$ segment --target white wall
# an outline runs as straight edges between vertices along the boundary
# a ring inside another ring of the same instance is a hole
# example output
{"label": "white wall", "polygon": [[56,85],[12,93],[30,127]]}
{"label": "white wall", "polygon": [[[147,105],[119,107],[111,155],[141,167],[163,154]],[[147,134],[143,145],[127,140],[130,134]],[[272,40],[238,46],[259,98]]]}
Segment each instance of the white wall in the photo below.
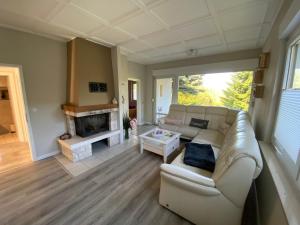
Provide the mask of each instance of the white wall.
{"label": "white wall", "polygon": [[24,79],[30,118],[32,127],[35,147],[38,158],[57,152],[59,148],[57,144],[56,138],[65,131],[65,119],[62,111],[60,105],[66,103],[66,89],[67,67],[67,52],[66,43],[53,40],[27,33],[12,30],[4,28],[0,28],[0,63],[21,65],[23,70]]}
{"label": "white wall", "polygon": [[270,63],[269,68],[265,71],[263,83],[265,87],[264,93],[264,97],[260,99],[256,99],[252,114],[252,122],[258,139],[263,140],[269,142],[271,137],[277,104],[278,100],[279,92],[278,87],[281,86],[283,74],[285,59],[285,42],[279,39],[279,27],[282,20],[288,8],[292,1],[290,0],[285,0],[280,13],[277,18],[274,24],[270,34],[263,48],[263,52],[270,52]]}

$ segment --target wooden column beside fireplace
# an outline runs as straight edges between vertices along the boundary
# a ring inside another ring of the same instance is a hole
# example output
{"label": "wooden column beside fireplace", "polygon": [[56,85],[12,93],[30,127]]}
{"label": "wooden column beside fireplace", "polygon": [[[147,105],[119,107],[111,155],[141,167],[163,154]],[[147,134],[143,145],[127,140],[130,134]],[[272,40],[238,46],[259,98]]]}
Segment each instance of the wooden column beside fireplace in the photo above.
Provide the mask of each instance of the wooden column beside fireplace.
{"label": "wooden column beside fireplace", "polygon": [[72,138],[67,140],[60,140],[58,141],[61,147],[62,152],[66,157],[75,162],[91,156],[92,156],[92,143],[94,143],[101,140],[106,139],[109,146],[112,146],[120,143],[120,132],[118,122],[118,105],[110,104],[100,104],[102,105],[83,106],[63,105],[63,109],[67,119],[67,127],[68,131],[72,136]]}

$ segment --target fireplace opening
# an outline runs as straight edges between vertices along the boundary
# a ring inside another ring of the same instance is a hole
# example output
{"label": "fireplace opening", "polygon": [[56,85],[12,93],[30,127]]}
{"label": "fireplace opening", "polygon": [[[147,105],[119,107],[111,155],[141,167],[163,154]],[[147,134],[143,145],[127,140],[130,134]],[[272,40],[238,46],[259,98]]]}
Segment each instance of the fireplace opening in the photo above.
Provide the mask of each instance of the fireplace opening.
{"label": "fireplace opening", "polygon": [[87,137],[94,134],[105,131],[108,131],[109,129],[109,113],[103,113],[105,114],[100,114],[87,116],[81,117],[75,117],[75,122],[76,134],[81,137]]}

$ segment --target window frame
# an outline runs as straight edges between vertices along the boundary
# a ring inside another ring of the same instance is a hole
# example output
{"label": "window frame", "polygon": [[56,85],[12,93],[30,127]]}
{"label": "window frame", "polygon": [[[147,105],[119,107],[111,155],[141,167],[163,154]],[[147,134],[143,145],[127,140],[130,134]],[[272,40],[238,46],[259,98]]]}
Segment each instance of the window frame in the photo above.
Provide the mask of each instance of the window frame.
{"label": "window frame", "polygon": [[296,164],[289,155],[289,154],[281,144],[277,140],[275,136],[275,132],[278,119],[278,114],[280,105],[281,97],[284,92],[299,92],[300,88],[292,88],[292,83],[293,85],[295,67],[296,63],[296,59],[297,51],[294,50],[298,44],[300,50],[300,35],[300,34],[295,38],[288,41],[286,47],[285,68],[284,73],[283,82],[277,108],[277,114],[274,122],[275,124],[273,129],[271,141],[273,146],[278,153],[278,157],[281,162],[287,169],[289,173],[292,177],[296,183],[300,180],[300,150],[297,157]]}
{"label": "window frame", "polygon": [[297,58],[297,54],[300,54],[300,50],[299,52],[300,46],[300,37],[299,35],[296,39],[287,46],[288,47],[286,61],[286,66],[284,84],[283,89],[286,90],[300,91],[300,88],[292,88],[295,75],[295,69]]}

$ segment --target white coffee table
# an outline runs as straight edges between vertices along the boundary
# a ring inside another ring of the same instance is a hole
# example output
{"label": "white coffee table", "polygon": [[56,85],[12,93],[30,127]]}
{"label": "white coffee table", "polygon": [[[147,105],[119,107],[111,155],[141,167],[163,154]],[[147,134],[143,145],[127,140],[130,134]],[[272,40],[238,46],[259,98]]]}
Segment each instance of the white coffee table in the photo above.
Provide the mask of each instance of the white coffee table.
{"label": "white coffee table", "polygon": [[142,154],[144,149],[163,156],[163,161],[165,162],[167,161],[167,157],[179,147],[180,140],[180,136],[181,134],[176,132],[164,130],[162,130],[164,134],[160,137],[156,137],[151,134],[156,130],[154,129],[153,129],[139,136],[140,140],[140,153]]}

